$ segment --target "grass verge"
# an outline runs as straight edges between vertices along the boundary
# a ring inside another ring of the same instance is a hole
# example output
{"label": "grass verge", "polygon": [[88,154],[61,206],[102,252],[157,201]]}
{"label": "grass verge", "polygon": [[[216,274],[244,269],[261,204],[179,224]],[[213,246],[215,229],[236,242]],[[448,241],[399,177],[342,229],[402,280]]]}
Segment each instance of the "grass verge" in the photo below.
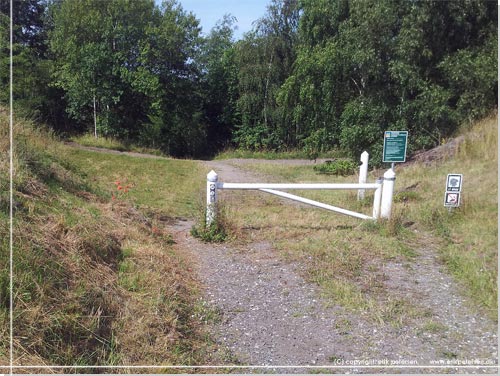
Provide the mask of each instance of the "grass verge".
{"label": "grass verge", "polygon": [[84,179],[100,189],[107,198],[118,200],[125,199],[139,208],[147,211],[151,208],[167,217],[193,217],[197,210],[193,197],[197,197],[203,189],[203,174],[202,169],[196,161],[168,159],[164,158],[139,158],[131,156],[100,153],[72,148],[66,148],[61,151],[63,159],[71,161],[74,168]]}
{"label": "grass verge", "polygon": [[[243,149],[227,149],[217,155],[214,159],[219,160],[238,158],[249,159],[265,159],[269,160],[286,159],[310,159],[308,153],[302,150],[295,150],[275,152],[271,151],[254,151]],[[333,151],[322,153],[316,158],[335,158],[342,154],[338,151],[333,150]]]}

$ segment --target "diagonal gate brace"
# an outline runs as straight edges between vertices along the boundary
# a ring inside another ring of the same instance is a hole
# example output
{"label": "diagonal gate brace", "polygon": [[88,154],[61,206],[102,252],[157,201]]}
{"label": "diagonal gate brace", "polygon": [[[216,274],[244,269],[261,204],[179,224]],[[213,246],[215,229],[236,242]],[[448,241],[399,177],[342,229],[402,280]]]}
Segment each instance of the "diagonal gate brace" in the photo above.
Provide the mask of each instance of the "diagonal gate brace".
{"label": "diagonal gate brace", "polygon": [[284,192],[271,189],[258,189],[261,191],[265,192],[285,198],[291,199],[297,201],[310,205],[332,211],[362,219],[371,219],[375,220],[376,218],[355,212],[330,205],[326,204],[313,200],[305,198],[299,196]]}

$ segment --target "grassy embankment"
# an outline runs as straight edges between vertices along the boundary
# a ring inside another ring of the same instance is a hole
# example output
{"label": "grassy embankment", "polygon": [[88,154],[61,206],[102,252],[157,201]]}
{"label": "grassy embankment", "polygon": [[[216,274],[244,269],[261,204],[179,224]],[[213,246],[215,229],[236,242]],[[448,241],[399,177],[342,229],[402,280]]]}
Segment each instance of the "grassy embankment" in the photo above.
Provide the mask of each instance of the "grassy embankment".
{"label": "grassy embankment", "polygon": [[[400,263],[411,269],[412,263],[424,249],[430,249],[454,277],[475,307],[492,318],[497,320],[497,249],[498,239],[497,220],[498,216],[497,197],[498,172],[497,167],[497,119],[495,115],[477,123],[471,128],[462,130],[465,140],[449,157],[428,164],[416,163],[397,167],[396,193],[392,219],[388,222],[372,223],[316,209],[285,204],[277,198],[260,193],[224,192],[222,196],[231,210],[229,220],[240,233],[237,238],[250,240],[268,239],[282,256],[308,265],[307,278],[322,286],[325,295],[335,302],[355,310],[367,312],[376,322],[392,324],[398,326],[412,319],[424,330],[435,327],[428,311],[416,307],[412,301],[399,297],[385,288],[381,265],[388,262]],[[274,163],[255,163],[244,168],[271,176],[275,182],[356,182],[358,176],[338,177],[319,175],[309,166],[293,166]],[[357,202],[355,191],[304,191],[297,194],[345,208],[371,214],[373,192],[363,202]],[[446,177],[447,173],[462,173],[464,177],[461,207],[450,212],[443,206]],[[369,182],[384,174],[384,169],[370,172]]]}
{"label": "grassy embankment", "polygon": [[[37,131],[27,122],[20,120],[15,122],[14,195],[14,359],[16,365],[173,365],[207,364],[210,342],[203,328],[204,312],[198,300],[198,288],[185,255],[173,250],[172,238],[164,226],[174,217],[192,215],[191,197],[200,191],[199,167],[195,162],[160,159],[146,159],[87,152],[66,147],[42,131]],[[0,317],[1,323],[0,364],[9,363],[8,298],[9,201],[8,124],[7,113],[1,111],[0,213],[1,265],[0,286]]]}

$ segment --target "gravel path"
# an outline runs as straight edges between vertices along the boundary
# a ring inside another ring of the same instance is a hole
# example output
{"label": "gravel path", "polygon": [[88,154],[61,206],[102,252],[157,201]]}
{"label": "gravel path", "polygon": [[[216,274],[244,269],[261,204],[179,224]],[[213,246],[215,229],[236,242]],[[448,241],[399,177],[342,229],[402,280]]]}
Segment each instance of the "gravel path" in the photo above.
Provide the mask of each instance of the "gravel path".
{"label": "gravel path", "polygon": [[[453,368],[460,361],[474,362],[481,361],[482,366],[497,362],[497,328],[496,324],[472,311],[451,278],[443,272],[432,249],[416,250],[418,254],[411,266],[388,262],[380,267],[386,289],[394,292],[392,299],[402,297],[428,312],[426,317],[413,320],[399,328],[392,325],[376,324],[363,314],[356,314],[339,306],[327,307],[316,286],[308,283],[301,276],[301,266],[283,261],[266,241],[259,241],[242,250],[233,244],[221,245],[203,244],[189,235],[192,222],[184,221],[172,226],[177,246],[191,253],[200,279],[205,287],[205,301],[222,314],[222,319],[213,329],[213,335],[220,346],[228,349],[241,364],[263,368],[250,369],[256,372],[304,373],[326,368],[328,372],[346,372],[345,368],[327,368],[340,366],[351,367],[348,372],[365,373],[392,373],[402,371],[409,373],[496,373],[495,368]],[[206,162],[207,170],[216,169],[222,181],[241,182],[257,181],[257,176],[237,168],[239,160]],[[387,366],[430,366],[432,361],[438,361],[441,368],[379,368]],[[428,325],[428,331],[421,333],[422,325]],[[266,163],[282,163],[280,160]]]}

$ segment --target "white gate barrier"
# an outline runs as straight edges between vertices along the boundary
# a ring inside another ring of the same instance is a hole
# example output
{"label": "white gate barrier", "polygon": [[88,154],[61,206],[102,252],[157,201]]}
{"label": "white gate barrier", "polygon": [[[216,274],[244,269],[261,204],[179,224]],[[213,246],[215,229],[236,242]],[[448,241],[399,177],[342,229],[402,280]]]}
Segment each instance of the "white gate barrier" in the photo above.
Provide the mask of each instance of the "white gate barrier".
{"label": "white gate barrier", "polygon": [[[384,218],[389,219],[391,215],[393,191],[394,191],[395,173],[391,168],[384,173],[383,179],[379,179],[374,183],[340,183],[336,184],[324,183],[300,184],[266,183],[229,183],[219,182],[217,173],[212,170],[207,175],[207,200],[206,221],[208,227],[215,219],[218,190],[225,189],[258,190],[268,193],[321,208],[362,219],[369,220],[376,220],[380,218]],[[319,190],[330,190],[349,189],[354,190],[375,189],[372,216],[370,216],[330,205],[277,190],[278,189]]]}

